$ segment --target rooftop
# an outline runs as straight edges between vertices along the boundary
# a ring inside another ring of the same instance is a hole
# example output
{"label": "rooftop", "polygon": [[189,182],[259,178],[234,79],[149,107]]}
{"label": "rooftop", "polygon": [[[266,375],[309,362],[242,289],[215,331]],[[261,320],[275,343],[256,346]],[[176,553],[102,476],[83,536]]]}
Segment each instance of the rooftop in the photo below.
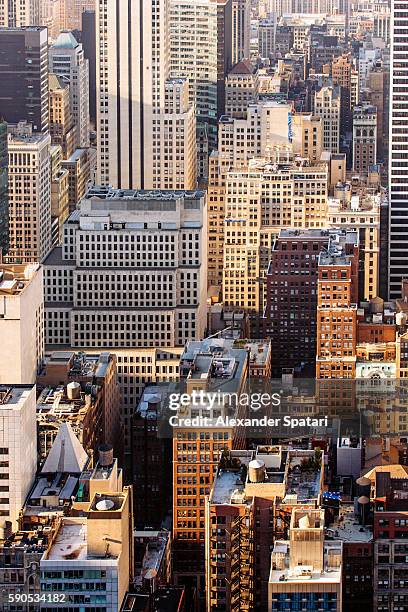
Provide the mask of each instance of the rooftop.
{"label": "rooftop", "polygon": [[22,293],[34,277],[37,272],[41,269],[39,264],[34,263],[30,264],[0,265],[0,295],[11,296],[18,295]]}
{"label": "rooftop", "polygon": [[166,383],[159,385],[151,385],[145,388],[142,396],[136,409],[136,414],[142,418],[153,419],[155,420],[159,415],[164,400],[168,395],[170,389],[170,385]]}
{"label": "rooftop", "polygon": [[159,571],[164,558],[169,541],[170,533],[166,531],[141,532],[135,531],[134,534],[136,540],[138,536],[138,533],[142,533],[145,541],[147,533],[148,535],[148,540],[146,544],[145,553],[143,557],[141,571],[135,577],[135,584],[142,585],[144,580],[150,580],[156,577]]}
{"label": "rooftop", "polygon": [[57,48],[66,49],[74,49],[78,47],[79,43],[74,36],[71,31],[61,31],[55,42],[51,45],[51,49],[59,49]]}
{"label": "rooftop", "polygon": [[232,467],[219,468],[215,478],[209,499],[210,504],[218,505],[223,504],[242,504],[246,502],[244,490],[244,483],[241,478],[241,470],[240,466],[247,466],[253,457],[253,451],[231,451],[231,459],[236,461],[236,467]]}
{"label": "rooftop", "polygon": [[95,185],[88,190],[85,196],[86,199],[93,198],[97,198],[105,200],[173,200],[181,198],[197,199],[198,198],[205,198],[205,191],[199,190],[148,190],[116,189],[110,186],[101,186]]}
{"label": "rooftop", "polygon": [[370,542],[373,538],[372,529],[368,526],[362,526],[359,522],[358,518],[355,513],[353,504],[340,504],[340,513],[335,523],[331,524],[329,529],[326,529],[326,535],[345,542]]}
{"label": "rooftop", "polygon": [[271,355],[271,341],[265,340],[253,340],[239,339],[234,342],[234,348],[242,348],[250,352],[250,365],[261,366],[266,365]]}
{"label": "rooftop", "polygon": [[87,559],[87,518],[79,518],[77,519],[63,519],[50,549],[45,553],[43,558],[50,561],[65,561],[67,560],[78,561]]}
{"label": "rooftop", "polygon": [[319,266],[351,266],[351,261],[352,247],[357,246],[358,244],[358,233],[354,230],[338,230],[335,235],[331,235],[327,249],[322,250],[319,256]]}
{"label": "rooftop", "polygon": [[321,490],[321,482],[322,466],[315,465],[314,460],[315,452],[307,450],[288,450],[288,464],[286,493],[285,500],[292,498],[299,503],[310,501],[319,497]]}
{"label": "rooftop", "polygon": [[217,388],[221,392],[229,392],[238,391],[240,386],[248,356],[247,351],[242,348],[233,348],[235,342],[231,339],[217,338],[208,338],[201,341],[189,341],[181,357],[180,366],[180,372],[182,377],[204,381],[206,381],[208,390]]}
{"label": "rooftop", "polygon": [[[269,579],[269,583],[279,583],[286,582],[300,584],[322,583],[331,584],[336,584],[341,582],[341,564],[337,564],[337,561],[342,554],[342,542],[326,541],[324,544],[324,556],[325,562],[323,571],[316,569],[311,565],[300,565],[293,568],[289,568],[289,555],[290,545],[289,541],[283,540],[279,540],[275,542],[272,554],[272,560],[275,555],[283,556],[284,567],[280,569],[275,569],[276,566],[272,561]],[[331,557],[337,560],[333,563],[327,561]]]}
{"label": "rooftop", "polygon": [[34,385],[12,385],[8,386],[4,385],[0,385],[0,411],[11,410],[17,410],[21,409],[34,388]]}

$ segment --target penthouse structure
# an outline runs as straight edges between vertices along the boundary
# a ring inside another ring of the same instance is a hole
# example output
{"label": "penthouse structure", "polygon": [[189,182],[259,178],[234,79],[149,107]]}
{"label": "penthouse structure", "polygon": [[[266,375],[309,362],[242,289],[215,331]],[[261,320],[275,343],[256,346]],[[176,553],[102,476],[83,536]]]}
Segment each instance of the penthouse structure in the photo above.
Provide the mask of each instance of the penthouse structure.
{"label": "penthouse structure", "polygon": [[338,541],[325,541],[324,534],[324,512],[320,510],[309,511],[294,509],[292,514],[289,532],[289,540],[279,540],[275,542],[272,554],[268,596],[268,612],[295,611],[302,607],[308,607],[339,612],[342,610],[342,543]]}
{"label": "penthouse structure", "polygon": [[[65,224],[63,245],[54,249],[45,262],[46,342],[52,349],[62,345],[76,349],[120,349],[121,354],[133,355],[135,349],[183,346],[188,339],[203,337],[206,324],[206,205],[204,192],[153,192],[116,190],[96,186],[88,192],[78,211],[73,212]],[[125,445],[130,444],[130,414],[124,414]]]}

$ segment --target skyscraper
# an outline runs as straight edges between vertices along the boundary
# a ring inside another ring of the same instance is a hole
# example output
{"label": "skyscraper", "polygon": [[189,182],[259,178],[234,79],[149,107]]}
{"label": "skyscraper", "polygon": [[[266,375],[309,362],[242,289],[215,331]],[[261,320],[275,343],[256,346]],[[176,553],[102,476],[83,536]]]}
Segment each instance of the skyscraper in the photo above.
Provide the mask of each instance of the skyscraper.
{"label": "skyscraper", "polygon": [[8,163],[7,138],[7,125],[4,121],[0,121],[0,255],[6,253],[8,248],[8,177],[7,173]]}
{"label": "skyscraper", "polygon": [[232,63],[235,64],[243,59],[249,58],[250,52],[250,30],[251,4],[250,0],[232,0]]}
{"label": "skyscraper", "polygon": [[62,81],[69,84],[71,110],[77,130],[77,147],[85,147],[89,146],[89,69],[88,60],[85,58],[82,44],[78,43],[72,33],[68,32],[62,32],[49,50],[49,65],[50,71],[60,77]]}
{"label": "skyscraper", "polygon": [[390,210],[389,223],[389,298],[399,297],[402,276],[406,275],[408,260],[408,185],[407,179],[408,171],[408,145],[407,141],[408,121],[407,90],[406,81],[408,77],[408,45],[406,37],[406,29],[408,25],[408,0],[392,0],[392,9],[391,40],[390,126],[389,183]]}
{"label": "skyscraper", "polygon": [[0,27],[20,27],[38,25],[40,18],[40,0],[0,0]]}
{"label": "skyscraper", "polygon": [[[204,192],[138,192],[96,187],[89,191],[79,210],[74,211],[65,223],[63,245],[54,249],[45,262],[45,292],[47,297],[46,322],[47,343],[55,348],[60,344],[78,348],[102,349],[108,346],[131,352],[135,348],[184,346],[188,339],[203,337],[206,320],[206,204]],[[125,429],[124,447],[128,450],[130,442],[131,412],[127,405],[123,414]]]}
{"label": "skyscraper", "polygon": [[51,248],[51,194],[50,149],[51,139],[49,134],[33,134],[27,125],[21,123],[8,138],[9,175],[8,179],[9,209],[9,248],[7,259],[9,263],[41,262]]}
{"label": "skyscraper", "polygon": [[170,0],[169,8],[170,30],[170,73],[172,77],[181,77],[188,78],[190,86],[190,97],[196,108],[197,123],[206,123],[209,127],[209,139],[214,145],[217,134],[217,7],[215,2],[211,0]]}
{"label": "skyscraper", "polygon": [[25,120],[31,123],[35,132],[48,130],[49,119],[48,82],[48,50],[47,29],[42,27],[25,27],[23,28],[0,29],[0,106],[2,118],[9,123],[16,123]]}
{"label": "skyscraper", "polygon": [[[98,159],[98,182],[120,188],[141,189],[152,189],[164,187],[190,189],[195,187],[195,173],[196,159],[195,144],[186,135],[179,149],[179,159],[175,159],[174,134],[168,127],[169,123],[179,122],[180,130],[194,134],[195,126],[194,110],[191,106],[186,111],[182,99],[176,112],[173,104],[166,105],[166,98],[170,97],[166,85],[169,75],[169,33],[168,0],[136,0],[132,2],[114,1],[107,3],[100,0],[97,7],[97,24],[99,43],[97,51],[97,101]],[[185,164],[181,182],[178,172],[173,175],[172,162]]]}
{"label": "skyscraper", "polygon": [[94,10],[87,10],[82,13],[82,23],[81,27],[82,33],[82,42],[85,56],[88,60],[89,64],[89,107],[90,121],[94,124],[96,120],[96,29],[96,14]]}

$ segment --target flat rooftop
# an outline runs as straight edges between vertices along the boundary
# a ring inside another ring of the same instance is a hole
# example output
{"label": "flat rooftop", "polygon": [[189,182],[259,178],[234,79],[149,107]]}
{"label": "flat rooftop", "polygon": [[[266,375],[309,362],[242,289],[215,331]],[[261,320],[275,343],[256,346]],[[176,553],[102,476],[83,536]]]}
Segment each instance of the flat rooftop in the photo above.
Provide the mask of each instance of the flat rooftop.
{"label": "flat rooftop", "polygon": [[0,295],[9,296],[19,295],[24,291],[36,273],[40,268],[40,264],[16,264],[14,265],[0,265]]}
{"label": "flat rooftop", "polygon": [[[321,468],[310,467],[306,464],[309,459],[313,459],[314,451],[289,451],[288,456],[288,465],[287,478],[286,495],[296,495],[298,502],[312,500],[319,497],[321,485]],[[323,462],[323,454],[322,459]]]}
{"label": "flat rooftop", "polygon": [[191,199],[205,198],[206,191],[200,190],[143,190],[121,189],[115,189],[109,186],[99,186],[95,185],[88,190],[85,196],[85,199],[96,198],[107,200],[123,200],[127,199],[136,200],[173,200],[182,198]]}
{"label": "flat rooftop", "polygon": [[330,535],[335,539],[345,542],[358,542],[367,543],[373,540],[373,536],[372,529],[368,526],[363,526],[359,523],[358,518],[355,514],[353,504],[340,504],[340,511],[338,519],[326,530],[326,535]]}
{"label": "flat rooftop", "polygon": [[20,409],[23,405],[32,391],[35,385],[0,385],[0,410],[13,410]]}
{"label": "flat rooftop", "polygon": [[43,557],[50,561],[65,561],[69,560],[76,561],[87,559],[87,518],[74,520],[66,519],[62,521],[57,533],[56,537],[48,552]]}
{"label": "flat rooftop", "polygon": [[[245,503],[246,500],[244,492],[245,483],[241,479],[241,470],[240,466],[248,466],[253,457],[253,451],[231,451],[231,459],[237,459],[241,465],[235,468],[219,468],[215,478],[209,499],[209,503],[216,505],[236,503]],[[234,498],[232,496],[236,494]]]}
{"label": "flat rooftop", "polygon": [[234,348],[243,348],[250,352],[250,365],[261,366],[266,365],[267,362],[271,354],[271,341],[263,340],[242,340],[240,339],[235,341]]}
{"label": "flat rooftop", "polygon": [[[279,540],[275,542],[272,557],[277,553],[281,555],[285,555],[285,567],[280,569],[274,569],[272,562],[269,579],[269,583],[276,583],[280,585],[287,583],[308,585],[317,583],[324,584],[340,584],[342,579],[341,570],[341,565],[327,564],[329,556],[334,556],[341,559],[342,553],[342,545],[341,541],[326,541],[324,544],[324,572],[319,571],[310,565],[305,564],[293,568],[289,568],[290,541],[284,540]],[[276,590],[282,592],[284,587]]]}

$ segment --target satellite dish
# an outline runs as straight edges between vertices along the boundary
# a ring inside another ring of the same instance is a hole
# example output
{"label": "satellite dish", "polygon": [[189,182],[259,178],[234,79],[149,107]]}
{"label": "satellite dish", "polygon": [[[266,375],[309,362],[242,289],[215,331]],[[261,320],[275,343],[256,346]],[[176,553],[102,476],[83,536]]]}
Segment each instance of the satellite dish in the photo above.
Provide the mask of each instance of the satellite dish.
{"label": "satellite dish", "polygon": [[112,500],[108,499],[103,499],[98,502],[97,501],[96,508],[97,510],[102,511],[112,510],[114,506],[114,502]]}

